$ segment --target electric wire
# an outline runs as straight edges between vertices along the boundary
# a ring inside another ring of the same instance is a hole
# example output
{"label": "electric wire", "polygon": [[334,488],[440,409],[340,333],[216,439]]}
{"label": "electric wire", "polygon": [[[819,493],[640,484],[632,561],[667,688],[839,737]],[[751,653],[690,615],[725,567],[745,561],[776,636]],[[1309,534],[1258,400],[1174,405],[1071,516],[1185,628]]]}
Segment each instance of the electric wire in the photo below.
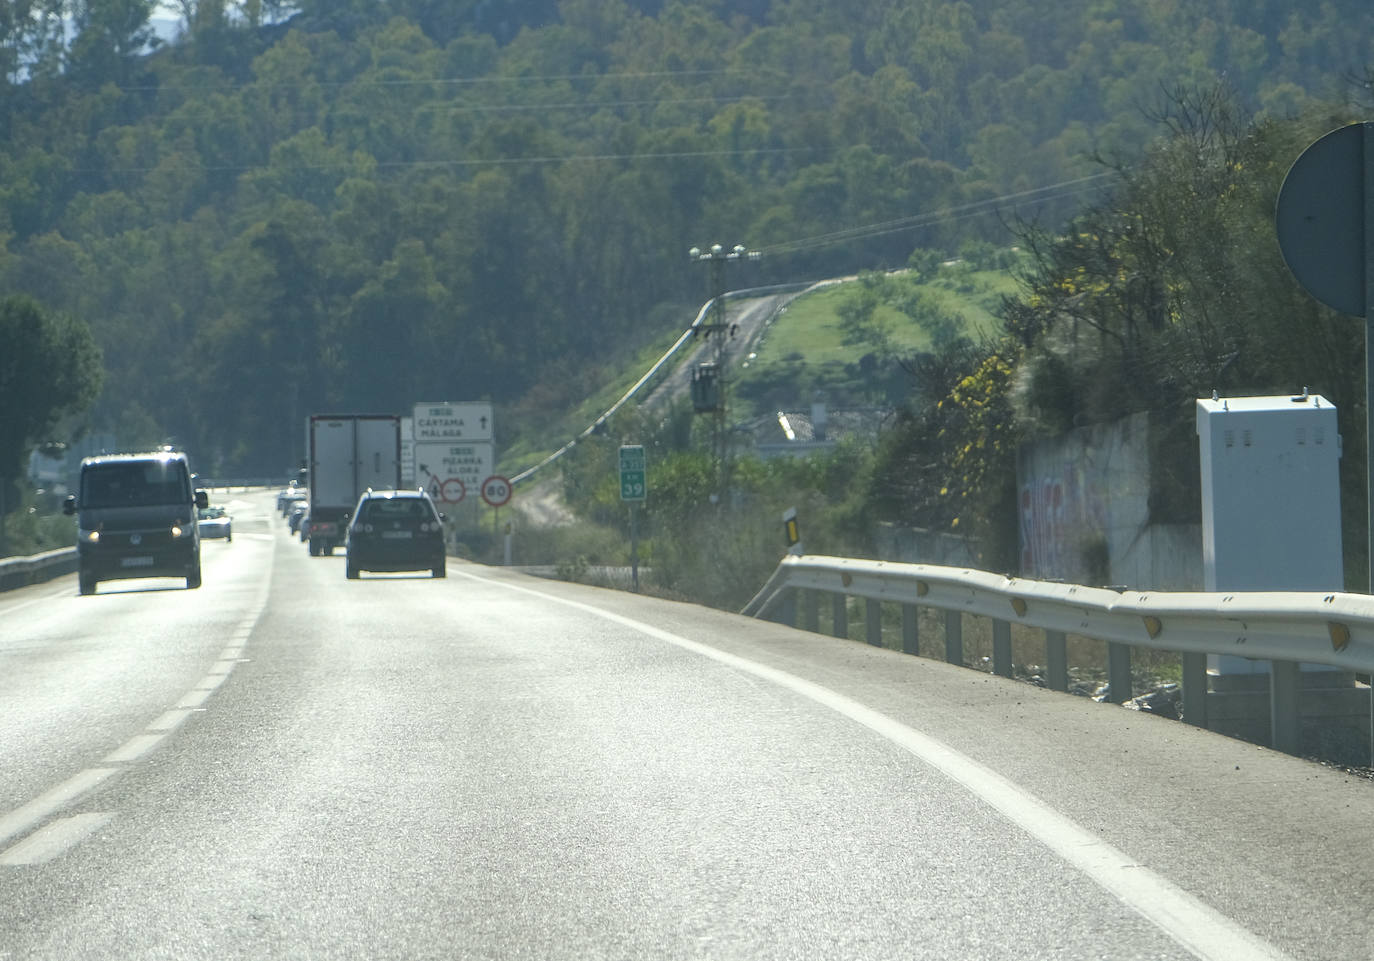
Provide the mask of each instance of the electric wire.
{"label": "electric wire", "polygon": [[737,70],[684,70],[680,71],[647,71],[597,74],[562,74],[444,78],[361,79],[332,81],[269,81],[251,80],[239,83],[207,84],[135,84],[112,87],[121,93],[145,93],[165,91],[219,92],[252,89],[273,90],[278,89],[323,88],[332,89],[378,87],[466,87],[583,81],[638,80],[722,76],[752,76],[752,72]]}
{"label": "electric wire", "polygon": [[1104,179],[1114,176],[1114,172],[1108,171],[1066,181],[888,221],[846,228],[842,230],[778,243],[757,248],[762,255],[778,255],[831,246],[854,240],[863,239],[964,219],[1006,207],[1022,205],[1028,202],[1062,198],[1090,191]]}
{"label": "electric wire", "polygon": [[426,104],[421,107],[452,114],[471,113],[536,112],[564,110],[601,109],[619,109],[635,107],[656,107],[706,104],[711,105],[727,105],[750,101],[761,101],[765,102],[789,99],[788,95],[762,96],[750,94],[732,96],[668,99],[569,102],[546,104],[453,105],[445,103]]}

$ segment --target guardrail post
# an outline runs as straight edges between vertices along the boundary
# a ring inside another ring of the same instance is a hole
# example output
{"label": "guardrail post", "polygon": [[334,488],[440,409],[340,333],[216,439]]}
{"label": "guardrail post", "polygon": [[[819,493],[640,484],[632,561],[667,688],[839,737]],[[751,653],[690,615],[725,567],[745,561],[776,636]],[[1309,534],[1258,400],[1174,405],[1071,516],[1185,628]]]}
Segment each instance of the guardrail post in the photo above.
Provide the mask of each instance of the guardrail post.
{"label": "guardrail post", "polygon": [[865,632],[867,643],[873,646],[883,647],[881,615],[881,602],[875,599],[865,598]]}
{"label": "guardrail post", "polygon": [[945,615],[945,634],[946,662],[963,666],[962,615],[959,610],[946,610]]}
{"label": "guardrail post", "polygon": [[1068,667],[1066,633],[1061,631],[1045,630],[1046,652],[1046,681],[1049,689],[1060,692],[1068,692]]}
{"label": "guardrail post", "polygon": [[819,592],[812,590],[803,590],[802,595],[802,613],[804,629],[814,633],[819,633]]}
{"label": "guardrail post", "polygon": [[797,589],[786,589],[784,596],[778,607],[777,622],[790,627],[795,627],[796,621],[796,599]]}
{"label": "guardrail post", "polygon": [[916,605],[904,603],[901,607],[902,623],[902,649],[905,654],[919,655],[919,640],[918,609]]}
{"label": "guardrail post", "polygon": [[1010,630],[1010,622],[994,619],[992,644],[993,652],[993,669],[995,674],[1005,677],[1011,677],[1013,673],[1013,661]]}
{"label": "guardrail post", "polygon": [[1270,661],[1270,695],[1271,746],[1276,750],[1295,755],[1299,753],[1301,740],[1298,703],[1300,680],[1299,663],[1290,661]]}
{"label": "guardrail post", "polygon": [[1116,642],[1107,642],[1107,677],[1109,689],[1107,699],[1109,703],[1120,704],[1132,698],[1132,690],[1130,656],[1130,649],[1128,645]]}
{"label": "guardrail post", "polygon": [[1182,663],[1182,699],[1183,721],[1194,726],[1207,728],[1207,700],[1208,690],[1207,655],[1202,653],[1183,653],[1181,657]]}
{"label": "guardrail post", "polygon": [[839,638],[848,638],[847,595],[835,592],[832,596],[832,635]]}

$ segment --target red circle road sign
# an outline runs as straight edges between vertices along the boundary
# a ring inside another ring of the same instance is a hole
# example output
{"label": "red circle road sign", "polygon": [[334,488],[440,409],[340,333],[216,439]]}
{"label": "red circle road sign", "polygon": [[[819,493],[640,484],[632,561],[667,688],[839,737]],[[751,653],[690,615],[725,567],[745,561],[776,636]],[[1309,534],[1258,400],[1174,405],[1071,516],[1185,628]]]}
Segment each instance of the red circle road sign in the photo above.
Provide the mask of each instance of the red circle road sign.
{"label": "red circle road sign", "polygon": [[466,492],[464,482],[459,478],[453,477],[445,480],[441,487],[439,500],[447,504],[457,504],[463,500]]}
{"label": "red circle road sign", "polygon": [[481,497],[490,507],[497,508],[503,506],[510,501],[513,492],[512,485],[508,478],[498,475],[493,475],[482,482]]}

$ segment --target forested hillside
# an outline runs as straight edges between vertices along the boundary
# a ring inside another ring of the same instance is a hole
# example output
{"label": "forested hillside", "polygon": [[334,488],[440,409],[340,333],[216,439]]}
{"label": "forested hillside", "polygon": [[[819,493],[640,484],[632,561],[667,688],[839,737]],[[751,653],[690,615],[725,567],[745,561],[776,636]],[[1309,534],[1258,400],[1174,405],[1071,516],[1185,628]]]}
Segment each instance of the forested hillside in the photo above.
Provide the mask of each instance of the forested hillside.
{"label": "forested hillside", "polygon": [[1344,100],[1374,56],[1374,9],[1364,0],[1308,4],[1214,0],[972,0],[629,2],[622,0],[299,0],[179,0],[183,37],[155,45],[148,0],[22,0],[0,14],[5,69],[0,98],[0,287],[87,322],[104,352],[104,391],[83,425],[137,444],[173,440],[197,452],[206,472],[281,472],[298,456],[302,415],[324,408],[401,410],[418,398],[493,398],[508,430],[585,394],[623,350],[683,324],[706,295],[706,276],[684,256],[692,244],[744,242],[767,255],[740,283],[816,277],[905,263],[915,247],[954,251],[969,240],[1004,243],[1017,216],[1057,229],[1106,182],[1093,156],[1127,162],[1160,133],[1156,113],[1170,91],[1225,82],[1260,116],[1285,117]]}

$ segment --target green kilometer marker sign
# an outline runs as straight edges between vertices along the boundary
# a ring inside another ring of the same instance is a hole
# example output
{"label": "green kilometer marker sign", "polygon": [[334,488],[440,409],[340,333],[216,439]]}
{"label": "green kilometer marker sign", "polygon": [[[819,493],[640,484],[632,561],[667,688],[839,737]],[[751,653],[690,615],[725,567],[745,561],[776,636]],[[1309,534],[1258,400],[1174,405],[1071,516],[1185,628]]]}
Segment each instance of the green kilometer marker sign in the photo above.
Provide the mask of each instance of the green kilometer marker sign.
{"label": "green kilometer marker sign", "polygon": [[619,447],[619,468],[621,499],[625,501],[645,501],[647,490],[645,453],[642,445],[628,445]]}

